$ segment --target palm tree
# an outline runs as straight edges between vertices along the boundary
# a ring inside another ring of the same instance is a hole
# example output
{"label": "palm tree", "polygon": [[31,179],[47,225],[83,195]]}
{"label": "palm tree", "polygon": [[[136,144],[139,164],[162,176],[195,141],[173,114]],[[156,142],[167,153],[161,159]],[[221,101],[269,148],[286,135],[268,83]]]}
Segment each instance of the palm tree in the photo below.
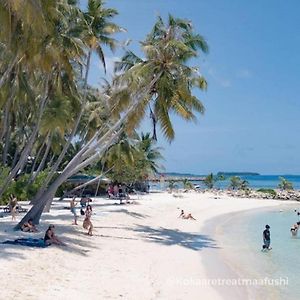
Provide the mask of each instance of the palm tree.
{"label": "palm tree", "polygon": [[278,185],[279,189],[284,190],[293,190],[293,184],[283,177],[279,177],[280,183]]}
{"label": "palm tree", "polygon": [[139,89],[153,80],[155,81],[149,89],[148,93],[144,95],[144,99],[130,117],[132,128],[142,120],[148,107],[153,126],[153,138],[157,140],[156,131],[156,123],[160,124],[163,133],[166,138],[171,141],[174,137],[174,131],[170,117],[170,113],[174,113],[186,120],[196,120],[195,112],[204,113],[204,107],[200,101],[192,92],[193,88],[198,88],[205,90],[207,86],[206,80],[201,75],[197,67],[191,67],[187,65],[188,60],[198,56],[197,49],[205,53],[208,51],[208,47],[203,37],[194,33],[191,23],[187,20],[177,19],[169,15],[167,24],[159,17],[151,32],[148,36],[145,41],[141,43],[145,59],[138,58],[133,52],[129,51],[124,55],[121,61],[116,63],[115,70],[125,72],[116,78],[115,82],[122,87],[115,96],[118,100],[116,113],[125,108],[129,99],[126,95],[128,88],[130,91]]}
{"label": "palm tree", "polygon": [[82,117],[86,108],[88,92],[88,79],[90,68],[91,57],[93,52],[96,52],[100,59],[106,71],[104,53],[101,45],[108,45],[112,51],[117,45],[116,40],[110,37],[113,34],[122,31],[122,28],[110,21],[118,12],[114,9],[104,7],[105,2],[101,0],[89,0],[88,3],[87,11],[83,13],[80,24],[76,28],[75,32],[79,31],[81,39],[85,46],[87,53],[87,58],[85,66],[85,75],[83,81],[83,94],[81,97],[81,103],[79,112],[74,121],[73,127],[68,139],[54,165],[49,173],[34,202],[41,196],[50,182],[61,163],[70,145],[76,134]]}
{"label": "palm tree", "polygon": [[[206,88],[206,82],[196,69],[188,66],[188,60],[197,56],[197,50],[201,48],[197,36],[193,34],[190,23],[169,17],[169,26],[164,26],[159,21],[156,27],[161,27],[165,33],[159,36],[152,34],[155,38],[149,40],[147,45],[143,46],[147,60],[143,63],[139,63],[126,69],[121,67],[125,72],[116,78],[114,85],[115,89],[109,97],[114,115],[119,116],[117,121],[96,132],[93,137],[86,141],[79,151],[65,167],[59,175],[37,199],[36,203],[21,221],[19,225],[31,218],[37,223],[46,205],[51,203],[57,189],[65,180],[77,172],[94,163],[116,142],[123,131],[133,129],[143,117],[148,106],[153,101],[151,108],[166,135],[171,140],[174,136],[173,127],[169,124],[169,113],[174,112],[189,120],[195,119],[194,111],[204,111],[201,103],[192,93],[192,87]],[[205,51],[205,42],[201,46]]]}
{"label": "palm tree", "polygon": [[188,189],[189,190],[194,188],[193,184],[186,178],[182,180],[184,189]]}
{"label": "palm tree", "polygon": [[237,176],[232,176],[230,179],[230,183],[229,188],[235,190],[240,188],[241,184],[241,178]]}

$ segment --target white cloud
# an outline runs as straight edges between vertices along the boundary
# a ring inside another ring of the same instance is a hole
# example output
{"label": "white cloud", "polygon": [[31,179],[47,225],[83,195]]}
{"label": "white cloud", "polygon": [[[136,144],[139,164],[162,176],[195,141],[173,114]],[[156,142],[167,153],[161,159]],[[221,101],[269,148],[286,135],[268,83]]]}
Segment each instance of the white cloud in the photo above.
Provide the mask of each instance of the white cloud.
{"label": "white cloud", "polygon": [[251,78],[253,76],[252,72],[248,69],[242,69],[238,71],[236,75],[237,78],[246,79]]}

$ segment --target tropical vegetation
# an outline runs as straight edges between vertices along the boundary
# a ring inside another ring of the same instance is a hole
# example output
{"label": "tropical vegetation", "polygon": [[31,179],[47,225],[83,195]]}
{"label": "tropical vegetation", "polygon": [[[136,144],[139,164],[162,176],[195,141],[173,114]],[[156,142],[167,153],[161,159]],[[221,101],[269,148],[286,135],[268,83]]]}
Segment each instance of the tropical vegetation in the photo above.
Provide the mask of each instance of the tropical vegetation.
{"label": "tropical vegetation", "polygon": [[234,176],[230,177],[229,189],[236,190],[245,190],[249,189],[249,184],[247,180],[242,179],[238,176]]}
{"label": "tropical vegetation", "polygon": [[[155,160],[151,155],[156,155],[150,138],[157,141],[157,124],[161,128],[163,135],[170,141],[176,137],[170,115],[177,115],[188,121],[196,119],[198,113],[202,114],[204,110],[203,104],[194,94],[194,89],[206,90],[207,84],[198,67],[191,66],[192,59],[208,51],[205,39],[195,32],[190,21],[169,16],[166,21],[159,17],[145,40],[141,42],[142,59],[127,49],[121,60],[116,63],[116,75],[101,88],[91,87],[88,82],[92,57],[98,57],[106,72],[106,53],[120,47],[128,47],[114,38],[115,34],[125,30],[114,22],[114,18],[118,13],[115,9],[107,7],[103,0],[88,0],[88,6],[82,9],[76,0],[65,0],[49,1],[5,0],[0,2],[0,151],[1,158],[0,196],[4,197],[11,187],[12,182],[22,178],[22,182],[28,182],[28,186],[35,185],[25,197],[29,198],[33,206],[21,221],[19,225],[32,218],[37,224],[43,211],[49,209],[58,188],[71,176],[90,167],[95,167],[99,163],[104,173],[114,169],[114,176],[120,176],[121,168],[119,162],[126,162],[127,171],[133,166],[153,171],[157,168]],[[132,137],[145,115],[150,115],[153,126],[152,136],[146,135],[136,142],[139,151],[131,151],[131,140],[123,137]],[[119,150],[127,147],[131,154],[117,154]],[[142,172],[135,176],[142,179],[146,174]],[[115,165],[113,157],[117,157]]]}
{"label": "tropical vegetation", "polygon": [[215,185],[218,181],[222,181],[226,179],[225,178],[223,175],[215,175],[212,173],[211,173],[205,177],[203,182],[205,186],[209,189],[213,189]]}
{"label": "tropical vegetation", "polygon": [[279,177],[280,183],[278,184],[278,188],[282,190],[293,190],[293,184],[289,181],[283,177]]}

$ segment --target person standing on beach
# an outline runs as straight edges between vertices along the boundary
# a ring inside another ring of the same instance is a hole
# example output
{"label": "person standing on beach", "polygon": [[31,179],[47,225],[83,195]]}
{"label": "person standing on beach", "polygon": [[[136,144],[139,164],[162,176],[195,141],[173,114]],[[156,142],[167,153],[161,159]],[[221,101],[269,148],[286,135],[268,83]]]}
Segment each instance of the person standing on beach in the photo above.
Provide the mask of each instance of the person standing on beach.
{"label": "person standing on beach", "polygon": [[74,217],[74,221],[73,225],[78,225],[77,221],[78,217],[76,213],[76,208],[77,202],[75,202],[76,197],[73,197],[71,201],[70,202],[70,209]]}
{"label": "person standing on beach", "polygon": [[270,227],[271,226],[267,225],[266,224],[265,229],[263,232],[263,249],[261,250],[271,250],[270,244],[271,242],[271,240],[270,235],[271,237],[270,231]]}
{"label": "person standing on beach", "polygon": [[15,219],[16,221],[17,204],[18,206],[17,198],[12,195],[10,197],[9,207],[11,214],[13,222]]}
{"label": "person standing on beach", "polygon": [[91,205],[88,205],[86,209],[84,222],[83,223],[83,228],[87,230],[88,230],[88,235],[92,236],[93,225],[91,221],[92,212],[92,208]]}

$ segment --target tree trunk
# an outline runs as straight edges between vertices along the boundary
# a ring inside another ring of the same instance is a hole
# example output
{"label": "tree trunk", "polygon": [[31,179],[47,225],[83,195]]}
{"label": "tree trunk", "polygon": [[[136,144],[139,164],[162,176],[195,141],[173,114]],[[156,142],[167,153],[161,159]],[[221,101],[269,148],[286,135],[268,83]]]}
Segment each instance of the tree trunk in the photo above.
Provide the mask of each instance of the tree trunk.
{"label": "tree trunk", "polygon": [[12,163],[12,168],[14,168],[16,164],[18,157],[19,153],[19,149],[18,145],[16,145],[16,149],[14,155]]}
{"label": "tree trunk", "polygon": [[[150,82],[149,85],[140,90],[133,100],[133,102],[127,110],[122,116],[101,138],[97,140],[98,134],[97,132],[92,139],[78,152],[68,164],[63,171],[54,181],[43,194],[39,195],[30,211],[26,214],[16,227],[18,230],[22,224],[32,218],[35,224],[38,224],[42,213],[45,207],[50,206],[54,196],[59,186],[71,176],[99,159],[100,156],[113,144],[115,139],[117,139],[123,130],[122,127],[130,115],[144,98],[145,94],[149,92],[156,81],[161,77],[161,72],[157,77]],[[101,147],[100,147],[101,143],[105,144]],[[105,141],[106,140],[109,136],[109,139]]]}
{"label": "tree trunk", "polygon": [[3,151],[2,156],[2,162],[4,166],[7,164],[7,156],[10,143],[11,128],[10,123],[10,116],[8,113],[7,122],[5,136],[5,142]]}
{"label": "tree trunk", "polygon": [[33,165],[31,170],[30,177],[28,183],[32,182],[33,174],[37,164],[37,162],[42,152],[42,150],[43,150],[47,140],[49,137],[49,133],[48,133],[39,149],[37,153],[36,154]]}
{"label": "tree trunk", "polygon": [[[4,73],[0,79],[0,88],[1,88],[9,76],[12,70],[16,64],[18,60],[18,57],[16,56],[13,61],[8,67],[6,71]],[[20,62],[22,59],[22,58],[18,61]]]}
{"label": "tree trunk", "polygon": [[27,160],[28,156],[31,151],[35,141],[35,139],[39,129],[42,117],[48,97],[48,87],[49,79],[47,79],[46,86],[46,90],[45,95],[41,102],[39,110],[38,119],[35,127],[27,143],[27,144],[22,152],[19,160],[16,165],[11,171],[9,175],[6,179],[1,188],[0,192],[0,196],[3,196],[2,195],[6,189],[13,178],[15,177],[19,170],[23,168]]}
{"label": "tree trunk", "polygon": [[[47,144],[46,151],[45,149],[44,155],[39,165],[37,170],[33,175],[31,181],[30,181],[31,183],[34,182],[34,181],[38,175],[43,169],[47,158],[50,150],[52,139],[52,135],[51,137],[50,135],[49,140]],[[49,134],[48,135],[49,137]]]}
{"label": "tree trunk", "polygon": [[44,192],[55,174],[65,155],[76,133],[82,116],[85,108],[87,95],[87,85],[88,77],[90,66],[91,54],[92,54],[91,50],[89,50],[87,59],[87,63],[84,82],[84,93],[82,101],[80,113],[78,115],[75,121],[74,126],[70,135],[68,139],[63,148],[63,149],[55,163],[52,167],[48,174],[46,179],[36,196],[31,202],[34,204],[40,197]]}

